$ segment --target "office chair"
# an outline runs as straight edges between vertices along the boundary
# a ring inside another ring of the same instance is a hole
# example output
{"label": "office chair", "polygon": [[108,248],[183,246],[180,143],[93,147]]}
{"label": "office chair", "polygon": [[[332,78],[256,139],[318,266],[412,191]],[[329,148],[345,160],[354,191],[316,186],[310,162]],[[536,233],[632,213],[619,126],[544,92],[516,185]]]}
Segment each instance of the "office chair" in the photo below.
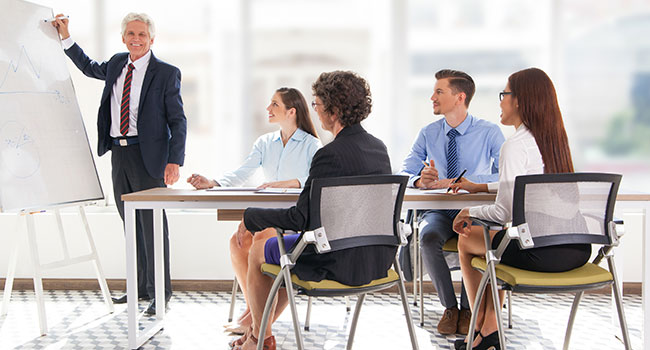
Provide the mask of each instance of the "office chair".
{"label": "office chair", "polygon": [[[220,221],[241,221],[243,218],[243,210],[226,210],[220,209],[218,212],[218,216]],[[233,321],[236,302],[236,298],[239,288],[239,284],[236,276],[233,276],[233,280],[231,294],[231,299],[228,317],[228,321],[229,323]],[[305,331],[309,331],[310,327],[310,320],[312,304],[312,298],[311,295],[308,299],[307,311],[305,316],[304,329]],[[346,312],[349,312],[351,310],[349,297],[345,295],[346,308]]]}
{"label": "office chair", "polygon": [[[382,290],[397,284],[400,294],[413,350],[418,348],[417,342],[398,259],[394,255],[392,262],[394,269],[387,270],[387,276],[360,286],[345,285],[333,280],[312,281],[302,280],[291,272],[303,250],[310,244],[314,244],[316,253],[320,254],[357,247],[379,245],[399,246],[406,243],[406,238],[402,233],[399,217],[404,194],[408,178],[404,176],[388,175],[379,176],[361,176],[313,179],[310,198],[310,231],[305,231],[291,253],[286,252],[281,235],[281,230],[278,231],[282,265],[262,264],[262,272],[274,278],[274,282],[268,296],[260,328],[259,339],[263,339],[268,322],[273,301],[280,287],[291,286],[287,291],[298,350],[303,350],[304,346],[297,313],[293,288],[297,289],[298,293],[310,296],[335,296],[358,295],[347,344],[347,349],[351,349],[361,306],[367,293]],[[259,341],[257,349],[262,350],[263,342]]]}
{"label": "office chair", "polygon": [[[231,300],[229,314],[228,318],[228,322],[232,322],[233,318],[236,301],[236,296],[239,289],[239,285],[236,278],[234,276],[231,294]],[[304,328],[305,332],[310,330],[310,323],[312,304],[313,301],[311,296],[308,297],[306,316],[305,317]],[[351,310],[349,296],[345,296],[346,312],[348,312]]]}
{"label": "office chair", "polygon": [[[615,299],[625,348],[631,349],[630,342],[614,260],[612,248],[618,245],[621,232],[617,232],[613,213],[621,175],[594,173],[572,173],[568,174],[549,174],[518,176],[515,181],[512,216],[512,223],[501,225],[474,218],[474,222],[482,225],[486,244],[487,259],[475,257],[472,261],[472,266],[483,273],[473,310],[478,307],[489,282],[492,290],[497,290],[497,284],[503,289],[518,293],[556,293],[575,292],[564,341],[563,349],[568,349],[573,325],[579,303],[585,290],[595,289],[611,285]],[[520,249],[526,249],[567,244],[592,244],[601,246],[595,260],[575,269],[557,273],[536,272],[516,268],[500,263],[501,257],[510,240],[517,240]],[[492,293],[497,319],[501,349],[506,349],[498,293]],[[507,230],[497,249],[492,249],[489,230]],[[473,339],[476,317],[475,311],[470,324],[469,339]],[[598,266],[604,257],[608,261],[608,270]]]}
{"label": "office chair", "polygon": [[[412,250],[417,253],[412,255],[412,263],[413,268],[411,274],[413,281],[413,292],[414,300],[413,305],[418,307],[418,298],[419,300],[420,327],[424,327],[424,318],[425,320],[424,305],[423,280],[424,274],[422,260],[422,255],[420,247],[421,243],[418,224],[420,214],[425,211],[420,211],[408,210],[405,222],[411,226],[411,230],[414,232],[414,236],[410,241],[412,246]],[[460,265],[458,262],[458,237],[453,237],[445,242],[442,249],[449,265],[450,271],[460,270]],[[512,330],[512,292],[508,290],[506,296],[507,300],[508,320],[508,328]],[[450,263],[455,259],[455,264]],[[408,249],[408,246],[401,248]]]}

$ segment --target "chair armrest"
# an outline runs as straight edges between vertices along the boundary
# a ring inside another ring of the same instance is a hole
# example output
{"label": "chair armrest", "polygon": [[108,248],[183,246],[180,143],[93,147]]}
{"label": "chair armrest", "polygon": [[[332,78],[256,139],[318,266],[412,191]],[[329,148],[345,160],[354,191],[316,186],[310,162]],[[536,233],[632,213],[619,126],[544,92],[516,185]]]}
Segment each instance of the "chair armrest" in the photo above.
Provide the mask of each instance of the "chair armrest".
{"label": "chair armrest", "polygon": [[494,260],[498,261],[506,246],[509,241],[507,238],[502,241],[500,245],[495,252],[492,248],[492,244],[491,239],[489,232],[496,230],[500,230],[505,227],[501,224],[486,220],[473,217],[470,217],[473,223],[477,224],[483,227],[484,242],[485,242],[486,257],[487,261]]}
{"label": "chair armrest", "polygon": [[283,238],[284,230],[279,228],[274,228],[276,231],[276,233],[278,241],[278,245],[280,253],[281,256],[286,254],[286,251]]}
{"label": "chair armrest", "polygon": [[410,225],[413,222],[416,215],[415,216],[415,211],[412,209],[408,209],[407,212],[406,217],[404,221],[405,223]]}
{"label": "chair armrest", "polygon": [[280,253],[281,258],[280,260],[281,266],[289,264],[291,269],[298,258],[308,244],[314,244],[309,242],[308,242],[302,237],[297,243],[295,248],[289,255],[286,251],[283,238],[284,236],[285,230],[279,228],[275,228],[278,241],[278,246]]}
{"label": "chair armrest", "polygon": [[400,246],[406,246],[408,243],[408,238],[413,232],[412,228],[410,224],[407,224],[400,220],[397,224],[398,224],[398,229],[400,241]]}
{"label": "chair armrest", "polygon": [[284,254],[282,255],[287,255],[292,263],[295,263],[306,247],[311,244],[315,246],[318,254],[326,253],[331,250],[324,228],[320,227],[312,231],[303,231],[301,238],[297,242],[293,250],[290,255]]}
{"label": "chair armrest", "polygon": [[625,229],[624,220],[622,219],[617,218],[613,218],[611,222],[609,224],[609,232],[611,241],[613,246],[618,246],[620,239],[625,233]]}
{"label": "chair armrest", "polygon": [[490,230],[501,230],[505,228],[504,225],[499,223],[482,219],[479,219],[474,217],[470,217],[470,218],[473,222],[478,224]]}
{"label": "chair armrest", "polygon": [[306,231],[303,233],[302,240],[307,244],[313,244],[315,247],[318,254],[329,252],[331,249],[325,230],[322,226],[311,231]]}

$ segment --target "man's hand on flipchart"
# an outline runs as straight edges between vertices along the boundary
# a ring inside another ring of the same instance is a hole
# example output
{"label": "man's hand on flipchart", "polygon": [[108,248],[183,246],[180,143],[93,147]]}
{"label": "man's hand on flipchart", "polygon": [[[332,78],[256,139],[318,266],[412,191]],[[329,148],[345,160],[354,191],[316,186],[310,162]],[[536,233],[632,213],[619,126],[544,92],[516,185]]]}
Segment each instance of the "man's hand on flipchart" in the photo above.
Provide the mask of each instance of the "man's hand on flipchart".
{"label": "man's hand on flipchart", "polygon": [[70,34],[68,29],[69,19],[65,18],[64,19],[64,14],[58,14],[54,17],[56,18],[55,20],[51,22],[52,24],[57,30],[62,40],[66,39],[70,37]]}
{"label": "man's hand on flipchart", "polygon": [[179,172],[179,165],[177,164],[172,163],[168,163],[165,169],[164,176],[164,181],[166,185],[173,185],[179,178],[180,177]]}

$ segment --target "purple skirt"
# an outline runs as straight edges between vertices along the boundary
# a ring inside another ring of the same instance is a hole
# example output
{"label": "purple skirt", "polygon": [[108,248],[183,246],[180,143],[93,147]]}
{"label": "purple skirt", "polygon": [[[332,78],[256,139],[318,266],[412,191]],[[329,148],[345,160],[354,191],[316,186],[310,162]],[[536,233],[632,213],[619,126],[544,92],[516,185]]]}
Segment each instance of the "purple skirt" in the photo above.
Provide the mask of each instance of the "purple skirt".
{"label": "purple skirt", "polygon": [[[281,257],[278,244],[278,240],[277,236],[272,237],[266,241],[264,249],[264,254],[266,263],[280,265],[280,257]],[[300,234],[289,234],[283,236],[286,252],[290,251],[300,237]]]}

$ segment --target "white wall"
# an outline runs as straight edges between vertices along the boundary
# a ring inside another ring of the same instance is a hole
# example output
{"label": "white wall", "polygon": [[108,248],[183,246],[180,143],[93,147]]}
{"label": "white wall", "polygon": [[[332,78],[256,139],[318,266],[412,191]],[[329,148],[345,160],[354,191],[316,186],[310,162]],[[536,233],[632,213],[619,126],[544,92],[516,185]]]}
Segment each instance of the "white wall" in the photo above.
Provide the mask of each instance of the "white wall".
{"label": "white wall", "polygon": [[[171,279],[219,280],[233,279],[229,256],[229,238],[236,228],[238,222],[216,222],[216,211],[170,211],[168,215],[170,230],[171,258]],[[125,278],[125,257],[124,238],[119,217],[113,207],[103,208],[89,207],[87,216],[103,267],[107,278]],[[31,278],[32,268],[27,242],[24,217],[18,217],[14,214],[0,214],[0,277],[5,278],[6,274],[10,250],[14,238],[19,238],[20,250],[16,278]],[[624,282],[641,282],[641,246],[642,222],[640,213],[622,216],[625,220],[626,234],[617,253],[617,267]],[[49,212],[35,215],[35,220],[41,263],[48,263],[63,256],[58,237],[57,223],[54,215]],[[72,256],[88,253],[89,250],[79,215],[75,211],[67,209],[62,214],[68,245]],[[73,266],[44,272],[44,278],[94,278],[94,272],[89,262]],[[18,230],[13,228],[19,223]]]}

